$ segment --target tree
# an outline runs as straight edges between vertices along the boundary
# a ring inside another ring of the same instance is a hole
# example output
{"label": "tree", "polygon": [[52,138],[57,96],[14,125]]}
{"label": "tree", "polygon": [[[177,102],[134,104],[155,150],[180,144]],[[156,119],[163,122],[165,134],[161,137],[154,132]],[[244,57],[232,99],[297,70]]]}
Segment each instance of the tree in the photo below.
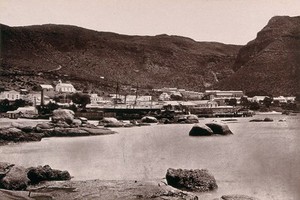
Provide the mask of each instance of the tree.
{"label": "tree", "polygon": [[260,108],[260,104],[257,102],[251,102],[249,108],[251,110],[259,110]]}
{"label": "tree", "polygon": [[71,97],[71,98],[74,103],[78,104],[82,107],[85,108],[87,104],[89,104],[91,102],[90,97],[88,94],[78,93],[74,93]]}
{"label": "tree", "polygon": [[240,102],[240,103],[244,108],[248,108],[250,103],[247,97],[241,97]]}
{"label": "tree", "polygon": [[0,104],[0,112],[6,112],[12,109],[11,108],[11,107],[8,99],[5,99],[1,101]]}
{"label": "tree", "polygon": [[39,114],[45,115],[52,114],[53,111],[59,108],[59,105],[55,103],[50,102],[46,105],[42,105],[38,106],[37,107]]}
{"label": "tree", "polygon": [[231,98],[230,100],[229,98],[228,105],[232,106],[236,106],[237,104],[237,99],[233,98]]}
{"label": "tree", "polygon": [[271,106],[273,99],[272,97],[265,97],[263,100],[263,105],[264,105],[268,108]]}
{"label": "tree", "polygon": [[26,106],[26,101],[22,99],[19,99],[15,100],[15,101],[12,106],[13,109],[15,110],[19,108],[19,107],[23,107]]}
{"label": "tree", "polygon": [[295,95],[296,99],[295,97],[295,101],[300,103],[300,93],[299,93]]}
{"label": "tree", "polygon": [[280,101],[278,100],[274,100],[273,103],[274,106],[276,107],[280,107]]}

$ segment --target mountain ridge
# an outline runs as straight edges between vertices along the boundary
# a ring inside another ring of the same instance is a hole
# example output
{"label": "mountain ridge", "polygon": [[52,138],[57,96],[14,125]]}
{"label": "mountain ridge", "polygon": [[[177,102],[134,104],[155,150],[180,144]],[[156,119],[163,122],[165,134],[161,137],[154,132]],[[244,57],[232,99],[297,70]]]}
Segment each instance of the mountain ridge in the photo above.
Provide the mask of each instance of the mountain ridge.
{"label": "mountain ridge", "polygon": [[[179,87],[196,90],[201,90],[217,82],[216,78],[221,80],[233,73],[231,66],[233,63],[240,46],[236,45],[227,45],[215,42],[197,42],[189,38],[178,36],[159,35],[155,36],[130,36],[107,32],[101,32],[68,25],[51,25],[39,25],[20,27],[11,27],[1,25],[1,55],[2,59],[1,68],[1,72],[27,72],[33,74],[37,72],[43,73],[53,71],[53,73],[44,78],[45,74],[41,76],[33,76],[29,85],[24,77],[17,77],[12,79],[20,78],[19,87],[31,87],[45,81],[52,82],[58,79],[63,79],[73,81],[81,87],[82,83],[94,85],[90,83],[99,81],[99,77],[104,77],[112,82],[121,82],[127,84],[139,84],[143,87]],[[61,66],[61,71],[52,70],[59,66]],[[12,85],[4,81],[7,88]]]}

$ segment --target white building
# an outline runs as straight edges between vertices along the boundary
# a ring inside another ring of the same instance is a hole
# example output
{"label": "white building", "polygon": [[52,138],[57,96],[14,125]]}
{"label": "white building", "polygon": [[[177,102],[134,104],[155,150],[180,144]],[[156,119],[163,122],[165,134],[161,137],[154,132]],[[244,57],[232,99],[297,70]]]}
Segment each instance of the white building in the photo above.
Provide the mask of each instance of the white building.
{"label": "white building", "polygon": [[104,98],[100,96],[97,95],[99,94],[94,93],[92,94],[90,94],[91,105],[92,104],[98,104],[103,102],[104,100]]}
{"label": "white building", "polygon": [[0,100],[8,99],[10,101],[14,101],[21,98],[20,96],[20,92],[18,92],[14,90],[9,90],[11,91],[4,91],[0,93]]}
{"label": "white building", "polygon": [[205,93],[205,95],[211,95],[215,98],[229,99],[232,98],[240,98],[244,96],[244,92],[242,91],[234,91],[230,90],[230,91],[212,90],[206,90]]}
{"label": "white building", "polygon": [[216,101],[206,100],[201,100],[199,101],[193,101],[194,104],[197,104],[193,107],[198,108],[214,108],[218,107],[218,103]]}
{"label": "white building", "polygon": [[75,93],[76,91],[76,90],[72,84],[68,83],[62,83],[62,82],[60,79],[59,82],[55,87],[55,91],[57,92],[70,93]]}

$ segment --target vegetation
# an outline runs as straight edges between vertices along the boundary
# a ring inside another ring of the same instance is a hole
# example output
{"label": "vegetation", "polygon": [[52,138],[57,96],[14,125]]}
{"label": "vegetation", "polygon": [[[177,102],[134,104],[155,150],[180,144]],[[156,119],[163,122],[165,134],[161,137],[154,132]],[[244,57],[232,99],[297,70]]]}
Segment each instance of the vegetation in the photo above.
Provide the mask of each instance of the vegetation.
{"label": "vegetation", "polygon": [[38,111],[40,115],[48,115],[52,114],[53,111],[59,108],[59,105],[55,103],[49,102],[48,104],[44,105],[37,106]]}
{"label": "vegetation", "polygon": [[0,112],[4,112],[11,111],[18,109],[20,107],[22,107],[30,105],[29,103],[21,99],[18,99],[11,103],[10,102],[8,99],[3,99],[5,100],[0,101]]}
{"label": "vegetation", "polygon": [[71,98],[73,102],[73,103],[78,104],[79,104],[81,108],[85,108],[87,104],[89,104],[91,102],[90,97],[88,94],[80,93],[74,93],[71,97]]}

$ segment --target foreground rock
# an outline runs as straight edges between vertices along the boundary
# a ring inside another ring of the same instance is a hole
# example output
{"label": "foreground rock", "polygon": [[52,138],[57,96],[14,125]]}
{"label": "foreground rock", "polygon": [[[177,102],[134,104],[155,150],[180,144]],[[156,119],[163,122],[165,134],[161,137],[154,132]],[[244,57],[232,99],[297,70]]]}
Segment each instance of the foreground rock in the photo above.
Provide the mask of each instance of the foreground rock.
{"label": "foreground rock", "polygon": [[24,190],[27,188],[29,181],[28,177],[27,176],[27,169],[23,167],[19,166],[15,166],[7,163],[0,163],[0,169],[3,172],[0,177],[0,188],[11,190]]}
{"label": "foreground rock", "polygon": [[71,178],[69,172],[65,171],[56,170],[47,165],[43,167],[41,166],[34,168],[35,167],[29,168],[25,168],[21,166],[16,166],[13,164],[8,163],[0,162],[0,188],[10,190],[25,190],[28,186],[30,184],[36,184],[42,181],[50,181],[57,180],[55,181],[64,180],[70,180]]}
{"label": "foreground rock", "polygon": [[211,130],[212,130],[214,134],[224,135],[228,135],[233,134],[229,128],[228,125],[219,123],[208,123],[204,125],[208,126]]}
{"label": "foreground rock", "polygon": [[220,198],[218,199],[214,199],[217,200],[259,200],[259,199],[252,197],[244,195],[225,195]]}
{"label": "foreground rock", "polygon": [[208,126],[204,125],[200,125],[196,124],[198,125],[194,125],[190,131],[189,134],[191,136],[209,136],[213,135],[213,132]]}
{"label": "foreground rock", "polygon": [[39,166],[35,168],[29,168],[27,175],[30,180],[32,184],[36,184],[42,181],[46,181],[63,180],[70,180],[71,178],[71,177],[68,171],[62,171],[54,169],[53,169],[48,165],[44,165],[46,166]]}
{"label": "foreground rock", "polygon": [[199,170],[199,169],[194,170],[180,169],[175,169],[169,168],[166,175],[167,183],[172,186],[176,188],[189,191],[200,192],[206,192],[214,190],[218,188],[216,181],[213,175],[211,175],[208,171],[208,170],[203,169]]}

